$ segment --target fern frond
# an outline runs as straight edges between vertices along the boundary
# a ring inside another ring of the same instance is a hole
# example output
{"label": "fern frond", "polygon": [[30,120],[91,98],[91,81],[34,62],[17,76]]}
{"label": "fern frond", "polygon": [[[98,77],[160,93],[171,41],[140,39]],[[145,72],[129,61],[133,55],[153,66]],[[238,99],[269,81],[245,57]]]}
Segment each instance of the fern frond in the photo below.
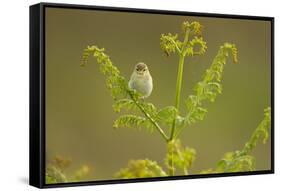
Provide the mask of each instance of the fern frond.
{"label": "fern frond", "polygon": [[153,126],[149,120],[143,117],[133,115],[129,114],[127,115],[123,115],[119,117],[119,118],[115,120],[113,127],[116,128],[120,128],[124,127],[129,128],[137,128],[142,129],[140,128],[145,128],[151,132],[153,132],[154,129]]}
{"label": "fern frond", "polygon": [[121,111],[121,109],[124,109],[122,108],[129,110],[134,109],[135,111],[136,107],[135,102],[133,100],[129,99],[121,99],[119,100],[118,100],[113,104],[113,108],[116,113],[117,111],[117,113]]}
{"label": "fern frond", "polygon": [[[148,114],[152,116],[156,115],[157,109],[154,105],[154,104],[144,101],[146,100],[141,99],[141,95],[137,92],[129,89],[128,92],[129,95],[132,101],[134,102],[135,106],[136,106],[140,109],[142,108],[143,111],[141,111],[145,114]],[[132,104],[131,102],[130,104]]]}
{"label": "fern frond", "polygon": [[232,172],[251,171],[255,170],[255,158],[251,155],[251,151],[256,147],[257,142],[260,137],[263,137],[263,143],[266,143],[267,140],[269,135],[269,131],[271,126],[271,108],[269,107],[264,110],[264,119],[263,119],[255,130],[250,139],[245,145],[243,149],[241,150],[226,153],[223,158],[218,163],[215,169],[208,169],[207,171],[203,171],[200,173],[213,173]]}
{"label": "fern frond", "polygon": [[180,53],[180,49],[182,45],[182,43],[178,40],[178,36],[177,34],[175,35],[171,35],[173,34],[169,33],[166,35],[162,34],[160,38],[160,47],[166,54],[168,56],[172,53],[176,53],[174,52]]}
{"label": "fern frond", "polygon": [[236,155],[239,153],[235,152],[229,152],[224,155],[223,159],[220,160],[217,164],[216,168],[215,169],[209,168],[211,169],[204,170],[199,173],[203,174],[220,173],[233,172],[238,172],[253,171],[255,170],[256,162],[255,157],[254,157],[250,155],[244,155],[240,156]]}
{"label": "fern frond", "polygon": [[167,176],[167,173],[158,165],[156,161],[152,161],[148,159],[143,159],[145,160],[131,160],[128,162],[128,166],[126,168],[120,169],[120,171],[115,174],[115,177],[118,178],[128,179],[135,178],[141,178],[156,177],[160,177]]}
{"label": "fern frond", "polygon": [[253,134],[252,135],[250,139],[245,145],[242,152],[244,153],[248,153],[252,151],[255,148],[258,141],[260,137],[263,137],[262,142],[265,144],[267,141],[269,136],[269,132],[271,127],[271,107],[267,107],[269,108],[264,109],[264,118],[260,123]]}
{"label": "fern frond", "polygon": [[158,121],[163,124],[170,126],[172,126],[175,116],[178,114],[178,110],[173,106],[168,106],[164,108],[159,110],[156,117],[157,117],[157,121]]}
{"label": "fern frond", "polygon": [[127,81],[124,77],[120,75],[120,72],[117,67],[113,65],[108,55],[104,54],[105,50],[104,48],[101,49],[96,46],[88,46],[83,52],[82,60],[80,65],[84,67],[87,63],[90,55],[91,55],[96,58],[97,62],[98,63],[100,67],[100,71],[106,76],[107,76],[106,83],[107,88],[111,91],[111,94],[114,99],[116,99],[119,97],[124,97],[128,95],[128,90]]}
{"label": "fern frond", "polygon": [[[187,54],[188,56],[200,55],[204,54],[207,48],[206,43],[201,36],[202,30],[202,26],[199,22],[193,21],[195,22],[190,23],[186,20],[182,25],[182,29],[184,33],[184,40],[182,41],[178,40],[178,36],[177,34],[173,35],[170,33],[166,34],[161,34],[160,41],[160,47],[166,54],[168,56],[172,53],[177,53],[184,56]],[[192,36],[193,38],[194,39],[190,40],[189,40]]]}
{"label": "fern frond", "polygon": [[126,99],[120,99],[116,101],[113,105],[113,107],[114,111],[118,113],[119,111],[120,113],[121,109],[133,110],[137,110],[138,108],[138,104],[144,108],[146,112],[153,116],[156,114],[157,110],[157,108],[151,103],[146,102],[142,101],[136,101],[136,102],[131,99],[124,98]]}
{"label": "fern frond", "polygon": [[196,35],[194,36],[199,35],[199,37],[202,33],[203,26],[198,22],[196,21],[194,21],[190,23],[188,21],[184,21],[186,22],[183,22],[182,27],[182,29],[184,33],[189,32],[193,35]]}
{"label": "fern frond", "polygon": [[206,43],[201,36],[199,39],[197,36],[195,38],[188,42],[187,49],[186,49],[184,54],[187,54],[188,56],[203,55],[206,51],[207,48]]}
{"label": "fern frond", "polygon": [[153,118],[155,118],[156,112],[157,114],[157,109],[154,105],[154,104],[146,102],[139,102],[139,103],[149,115]]}
{"label": "fern frond", "polygon": [[205,100],[212,102],[214,102],[218,94],[222,94],[222,88],[221,81],[224,65],[226,64],[226,60],[229,55],[229,51],[232,55],[235,64],[237,61],[237,50],[234,44],[225,43],[223,46],[221,46],[216,56],[209,69],[208,69],[203,77],[202,81],[198,82],[195,88],[195,95],[190,95],[186,100],[186,106],[188,112],[185,119],[185,123],[188,124],[194,123],[199,120],[203,120],[207,110],[201,106]]}
{"label": "fern frond", "polygon": [[220,173],[225,172],[236,172],[249,171],[253,171],[255,168],[255,159],[253,156],[249,155],[241,155],[239,151],[235,151],[237,152],[230,152],[225,154],[223,159],[219,161],[216,168],[216,172]]}

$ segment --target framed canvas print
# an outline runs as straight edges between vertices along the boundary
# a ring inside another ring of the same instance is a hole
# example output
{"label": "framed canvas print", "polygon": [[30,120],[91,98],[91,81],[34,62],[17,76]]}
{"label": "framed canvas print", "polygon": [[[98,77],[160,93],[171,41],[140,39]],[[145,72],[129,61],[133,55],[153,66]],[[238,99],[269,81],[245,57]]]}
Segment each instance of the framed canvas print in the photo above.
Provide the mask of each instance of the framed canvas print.
{"label": "framed canvas print", "polygon": [[41,3],[30,7],[30,184],[40,188],[134,182],[262,174],[274,173],[274,18],[268,17],[232,15],[139,9]]}

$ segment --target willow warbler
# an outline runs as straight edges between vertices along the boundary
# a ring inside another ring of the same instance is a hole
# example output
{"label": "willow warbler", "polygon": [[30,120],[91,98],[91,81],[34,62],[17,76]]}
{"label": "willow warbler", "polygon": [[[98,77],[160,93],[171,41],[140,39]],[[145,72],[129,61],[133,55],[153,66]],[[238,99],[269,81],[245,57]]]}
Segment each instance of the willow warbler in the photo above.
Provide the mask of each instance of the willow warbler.
{"label": "willow warbler", "polygon": [[142,95],[142,98],[147,98],[151,93],[153,89],[153,81],[148,68],[147,65],[141,62],[137,64],[136,65],[132,74],[130,80],[128,84],[131,89],[135,90]]}

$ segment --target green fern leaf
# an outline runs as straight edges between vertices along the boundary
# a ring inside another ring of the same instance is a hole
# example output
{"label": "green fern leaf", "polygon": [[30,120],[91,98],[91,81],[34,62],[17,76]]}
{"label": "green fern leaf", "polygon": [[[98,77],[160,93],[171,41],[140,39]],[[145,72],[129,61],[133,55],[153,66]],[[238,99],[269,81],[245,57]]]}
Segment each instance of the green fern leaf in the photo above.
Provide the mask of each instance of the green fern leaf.
{"label": "green fern leaf", "polygon": [[223,46],[221,46],[214,60],[209,69],[208,69],[203,77],[202,81],[198,82],[194,89],[196,94],[194,95],[190,95],[186,100],[186,105],[188,112],[185,119],[185,123],[188,124],[194,123],[199,120],[203,120],[207,111],[206,109],[201,106],[205,100],[212,102],[214,102],[218,94],[222,94],[222,88],[221,81],[223,69],[226,62],[227,57],[229,56],[229,51],[232,55],[235,64],[237,61],[237,50],[234,44],[225,43]]}
{"label": "green fern leaf", "polygon": [[160,47],[166,54],[168,56],[172,53],[176,52],[177,50],[178,54],[182,45],[182,43],[178,40],[178,36],[177,34],[175,35],[171,35],[173,34],[169,33],[166,35],[162,34],[160,38]]}
{"label": "green fern leaf", "polygon": [[90,55],[94,55],[92,56],[96,58],[98,65],[99,63],[101,73],[103,73],[106,77],[107,75],[106,84],[107,88],[111,91],[111,94],[114,99],[116,99],[119,97],[125,97],[128,95],[128,91],[127,80],[122,76],[121,76],[119,71],[116,66],[113,65],[108,55],[104,54],[105,50],[104,48],[101,49],[95,46],[89,46],[84,50],[83,54],[82,59],[80,66],[85,66],[87,63]]}
{"label": "green fern leaf", "polygon": [[187,54],[188,56],[203,55],[206,51],[207,48],[206,43],[201,36],[200,38],[196,36],[192,39],[192,40],[188,42],[187,47],[187,48],[184,54]]}
{"label": "green fern leaf", "polygon": [[118,178],[128,179],[135,178],[141,178],[156,177],[160,177],[167,176],[167,173],[158,165],[156,161],[153,161],[146,159],[142,160],[131,160],[128,162],[128,166],[126,168],[120,169],[120,171],[115,174],[115,177]]}
{"label": "green fern leaf", "polygon": [[253,156],[249,155],[240,155],[239,151],[235,151],[237,152],[232,152],[226,153],[223,159],[217,164],[216,171],[217,173],[230,172],[236,172],[249,171],[253,171],[255,168],[255,159]]}
{"label": "green fern leaf", "polygon": [[153,118],[155,118],[155,116],[157,113],[157,109],[154,105],[154,104],[146,102],[142,101],[144,102],[139,102],[139,103],[149,115]]}
{"label": "green fern leaf", "polygon": [[264,110],[264,118],[260,123],[252,135],[249,141],[246,143],[242,152],[244,153],[248,153],[252,151],[255,148],[258,141],[260,137],[263,137],[262,142],[265,144],[267,141],[269,136],[269,132],[271,127],[271,108],[269,107],[265,109]]}
{"label": "green fern leaf", "polygon": [[135,109],[136,109],[136,106],[134,101],[130,99],[119,99],[121,100],[117,100],[113,105],[113,107],[114,111],[118,113],[119,112],[124,108],[128,110]]}
{"label": "green fern leaf", "polygon": [[264,118],[260,123],[252,135],[250,139],[245,145],[243,149],[233,152],[229,152],[225,154],[223,158],[219,161],[215,169],[210,169],[200,172],[203,173],[213,173],[232,172],[251,171],[255,170],[255,159],[250,153],[256,146],[257,142],[260,137],[263,137],[263,143],[266,143],[267,140],[269,135],[269,131],[271,126],[271,108],[269,107],[264,110]]}
{"label": "green fern leaf", "polygon": [[113,127],[116,128],[126,127],[129,128],[137,128],[142,129],[140,128],[145,128],[151,132],[154,130],[152,125],[150,121],[147,119],[143,117],[133,115],[129,114],[127,115],[123,115],[119,117],[119,118],[115,120]]}
{"label": "green fern leaf", "polygon": [[174,119],[178,112],[176,108],[172,106],[168,106],[158,111],[157,116],[157,120],[160,122],[169,126],[172,126]]}

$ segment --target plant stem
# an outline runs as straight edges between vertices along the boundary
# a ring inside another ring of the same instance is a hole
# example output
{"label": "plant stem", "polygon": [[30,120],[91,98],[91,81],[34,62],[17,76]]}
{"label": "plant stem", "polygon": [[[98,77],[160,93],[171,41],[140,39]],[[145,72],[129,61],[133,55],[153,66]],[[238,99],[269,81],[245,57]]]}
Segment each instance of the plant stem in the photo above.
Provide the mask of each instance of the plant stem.
{"label": "plant stem", "polygon": [[180,55],[179,65],[178,72],[177,80],[176,91],[176,97],[175,106],[178,110],[179,109],[180,97],[181,88],[182,80],[183,71],[184,59],[185,57],[182,55]]}
{"label": "plant stem", "polygon": [[171,155],[171,159],[167,162],[169,162],[169,168],[170,166],[169,170],[169,174],[170,176],[174,176],[175,175],[174,162],[173,157],[174,151],[173,151],[169,154]]}
{"label": "plant stem", "polygon": [[[186,49],[189,37],[190,30],[188,29],[185,34],[182,50],[178,51],[180,56],[179,61],[178,73],[177,78],[176,89],[175,108],[179,111],[180,98],[181,92],[182,79],[184,62],[186,54]],[[170,136],[169,141],[172,141],[174,138],[176,125],[176,121],[177,113],[174,117],[173,123]],[[174,171],[174,165],[173,154],[172,152],[172,156],[169,162],[169,166],[170,166],[169,172],[170,176],[174,176],[175,172]],[[186,173],[187,173],[187,171],[183,171]]]}
{"label": "plant stem", "polygon": [[[178,72],[177,79],[176,90],[176,94],[175,107],[178,111],[179,109],[180,100],[181,88],[182,82],[183,68],[185,56],[181,54],[180,56]],[[173,122],[173,125],[171,131],[170,140],[173,140],[175,131],[176,123],[176,115],[175,118]]]}
{"label": "plant stem", "polygon": [[[180,55],[179,65],[177,78],[176,91],[176,97],[175,106],[178,112],[179,108],[180,99],[181,89],[182,80],[183,70],[184,60],[185,56],[181,54]],[[172,176],[174,176],[175,172],[174,171],[174,166],[173,153],[171,153],[172,156],[170,162],[169,160],[170,171],[169,169],[169,174]],[[176,118],[177,114],[176,114],[173,122],[173,126],[172,127],[170,136],[169,141],[172,141],[174,138],[175,131],[176,125]]]}
{"label": "plant stem", "polygon": [[[176,89],[176,93],[175,108],[179,111],[180,98],[181,92],[182,79],[183,71],[183,67],[186,54],[186,51],[188,43],[190,31],[190,29],[187,29],[185,35],[182,49],[180,50],[179,55],[180,56],[179,63],[177,79]],[[171,131],[170,140],[173,140],[175,132],[176,124],[176,116],[178,115],[175,115],[175,120],[174,118],[173,125]]]}
{"label": "plant stem", "polygon": [[158,131],[167,142],[168,142],[169,138],[165,133],[163,130],[158,124],[150,115],[150,114],[146,112],[144,108],[139,104],[137,100],[135,100],[133,96],[129,91],[129,94],[131,98],[135,103],[137,106],[150,121],[156,128]]}

